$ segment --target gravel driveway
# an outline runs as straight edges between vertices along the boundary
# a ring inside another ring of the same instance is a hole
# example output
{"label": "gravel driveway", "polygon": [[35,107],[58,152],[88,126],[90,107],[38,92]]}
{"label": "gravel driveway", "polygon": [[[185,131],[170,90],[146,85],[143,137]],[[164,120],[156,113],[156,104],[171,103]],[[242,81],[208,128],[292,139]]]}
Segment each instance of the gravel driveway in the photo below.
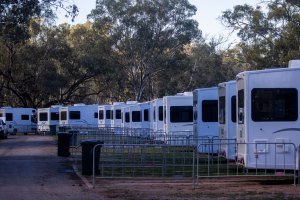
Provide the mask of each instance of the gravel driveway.
{"label": "gravel driveway", "polygon": [[11,200],[87,200],[104,199],[98,196],[97,196],[93,189],[88,189],[73,171],[71,163],[67,158],[57,156],[57,147],[55,137],[51,136],[27,135],[17,135],[15,136],[9,136],[9,139],[5,140],[0,140],[0,199]]}

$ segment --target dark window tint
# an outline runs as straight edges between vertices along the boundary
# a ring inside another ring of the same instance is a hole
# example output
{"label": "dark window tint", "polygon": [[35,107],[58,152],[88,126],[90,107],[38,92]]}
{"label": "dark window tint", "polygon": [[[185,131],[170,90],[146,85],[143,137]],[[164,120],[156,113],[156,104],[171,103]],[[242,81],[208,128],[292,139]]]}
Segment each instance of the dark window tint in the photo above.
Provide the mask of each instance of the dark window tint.
{"label": "dark window tint", "polygon": [[174,123],[187,122],[193,122],[193,106],[171,106],[170,109],[170,122]]}
{"label": "dark window tint", "polygon": [[121,110],[119,109],[117,110],[115,110],[115,119],[121,119]]}
{"label": "dark window tint", "polygon": [[3,113],[1,111],[0,116],[1,117],[3,117]]}
{"label": "dark window tint", "polygon": [[193,114],[194,112],[193,118],[194,116],[194,121],[197,121],[198,116],[197,112],[196,108],[197,109],[195,106],[194,110]]}
{"label": "dark window tint", "polygon": [[238,122],[239,124],[243,124],[244,122],[244,90],[242,89],[238,91],[238,111],[237,109],[238,115]]}
{"label": "dark window tint", "polygon": [[48,121],[48,113],[39,113],[39,121]]}
{"label": "dark window tint", "polygon": [[132,111],[132,122],[141,122],[141,112],[139,111]]}
{"label": "dark window tint", "polygon": [[59,113],[57,112],[51,112],[50,115],[50,119],[53,120],[57,120],[55,121],[59,120]]}
{"label": "dark window tint", "polygon": [[268,88],[264,89],[260,88],[256,88],[251,91],[251,108],[252,108],[251,112],[253,121],[296,121],[298,118],[298,93],[296,89],[292,88]]}
{"label": "dark window tint", "polygon": [[128,123],[130,122],[130,114],[131,113],[127,112],[125,114],[125,122]]}
{"label": "dark window tint", "polygon": [[231,97],[231,118],[232,122],[236,123],[236,113],[237,115],[236,110],[236,96],[235,95]]}
{"label": "dark window tint", "polygon": [[69,118],[73,120],[81,119],[80,118],[80,111],[70,111],[69,114]]}
{"label": "dark window tint", "polygon": [[149,121],[149,109],[145,109],[143,115],[144,113],[144,121]]}
{"label": "dark window tint", "polygon": [[159,106],[159,121],[163,121],[163,106]]}
{"label": "dark window tint", "polygon": [[96,112],[94,112],[94,118],[98,119],[96,118],[98,118],[98,113]]}
{"label": "dark window tint", "polygon": [[205,122],[218,122],[218,100],[206,100],[202,101],[202,121]]}
{"label": "dark window tint", "polygon": [[156,119],[156,109],[155,111],[156,107],[153,107],[153,120],[155,123]]}
{"label": "dark window tint", "polygon": [[106,119],[111,119],[111,110],[106,110]]}
{"label": "dark window tint", "polygon": [[29,115],[21,115],[21,120],[29,120]]}
{"label": "dark window tint", "polygon": [[220,96],[219,99],[219,123],[221,124],[225,124],[226,122],[226,111],[225,100],[225,96]]}
{"label": "dark window tint", "polygon": [[13,121],[13,114],[11,113],[6,113],[6,121]]}
{"label": "dark window tint", "polygon": [[67,112],[66,111],[62,111],[60,114],[61,121],[62,120],[67,120]]}
{"label": "dark window tint", "polygon": [[104,119],[104,111],[103,110],[99,110],[99,119],[102,120]]}

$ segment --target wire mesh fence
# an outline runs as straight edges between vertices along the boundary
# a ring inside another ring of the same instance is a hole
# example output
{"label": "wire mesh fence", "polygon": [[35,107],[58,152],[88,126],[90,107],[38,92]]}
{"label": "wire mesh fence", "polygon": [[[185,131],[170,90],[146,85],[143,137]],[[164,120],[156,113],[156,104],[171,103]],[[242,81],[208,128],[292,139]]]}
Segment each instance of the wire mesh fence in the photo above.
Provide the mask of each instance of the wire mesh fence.
{"label": "wire mesh fence", "polygon": [[[103,142],[101,146],[100,162],[97,168],[100,172],[94,175],[97,178],[103,178],[112,177],[116,178],[125,177],[149,177],[189,178],[196,184],[201,177],[252,176],[287,176],[292,177],[296,185],[299,169],[299,148],[292,143],[279,142],[273,143],[238,143],[234,140],[222,140],[215,137],[211,138],[207,137],[195,137],[192,132],[178,133],[173,132],[168,134],[161,132],[154,132],[148,129],[135,129],[135,130],[115,128],[86,128],[84,129],[71,129],[67,131],[72,134],[71,141],[71,152],[74,159],[80,169],[82,154],[81,142],[89,140],[97,140]],[[243,147],[249,153],[242,156],[236,152]]]}

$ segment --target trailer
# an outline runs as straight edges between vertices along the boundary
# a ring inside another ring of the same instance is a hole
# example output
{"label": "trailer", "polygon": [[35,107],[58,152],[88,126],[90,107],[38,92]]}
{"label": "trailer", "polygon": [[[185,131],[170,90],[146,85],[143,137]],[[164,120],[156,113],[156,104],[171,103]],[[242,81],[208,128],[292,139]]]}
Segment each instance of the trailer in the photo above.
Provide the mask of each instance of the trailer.
{"label": "trailer", "polygon": [[166,135],[168,141],[172,144],[186,144],[190,143],[193,139],[193,103],[193,99],[192,92],[184,92],[186,93],[181,93],[174,96],[164,96],[163,99],[164,126],[164,131]]}
{"label": "trailer", "polygon": [[140,103],[141,110],[142,120],[141,128],[144,129],[148,129],[150,132],[152,122],[152,118],[150,117],[150,113],[152,113],[151,110],[152,112],[151,108],[152,110],[151,102],[142,102],[144,103]]}
{"label": "trailer", "polygon": [[112,105],[99,105],[98,108],[98,116],[99,120],[98,122],[98,126],[103,128],[104,127],[112,127],[113,120],[113,116]]}
{"label": "trailer", "polygon": [[32,108],[19,108],[7,107],[3,107],[0,112],[1,112],[2,119],[6,125],[6,129],[7,133],[11,134],[22,133],[26,134],[29,133],[36,133],[37,129],[36,109]]}
{"label": "trailer", "polygon": [[218,100],[219,108],[219,134],[220,146],[219,155],[223,156],[228,159],[232,160],[236,159],[236,81],[234,80],[235,81],[231,81],[220,83],[218,86],[218,90],[219,102]]}
{"label": "trailer", "polygon": [[282,68],[251,71],[247,71],[240,73],[236,76],[237,84],[237,110],[238,114],[237,135],[237,161],[247,168],[266,169],[291,169],[289,170],[299,169],[298,161],[299,157],[296,149],[300,144],[300,134],[299,103],[300,99],[299,95],[300,87],[299,79],[300,75],[300,64],[299,63],[290,68]]}
{"label": "trailer", "polygon": [[98,126],[98,104],[87,105],[83,104],[75,104],[72,106],[63,106],[59,108],[60,115],[59,118],[59,123],[60,127],[66,127],[73,128],[71,127],[93,128],[97,128]]}
{"label": "trailer", "polygon": [[163,100],[162,98],[158,98],[158,99],[153,100],[151,104],[152,104],[151,107],[152,107],[153,115],[150,115],[152,119],[151,118],[152,124],[152,128],[154,132],[154,133],[161,134],[163,133],[164,126],[163,119]]}
{"label": "trailer", "polygon": [[193,103],[194,119],[194,123],[193,127],[194,137],[197,143],[198,147],[198,151],[204,153],[217,153],[219,146],[218,137],[219,133],[218,128],[219,130],[218,123],[218,87],[211,87],[209,88],[201,88],[193,90]]}
{"label": "trailer", "polygon": [[137,101],[127,101],[125,105],[122,105],[121,110],[121,114],[122,118],[121,127],[124,129],[128,129],[132,128],[132,116],[130,107],[137,104]]}
{"label": "trailer", "polygon": [[112,119],[113,119],[111,123],[111,126],[116,128],[120,128],[122,123],[122,107],[126,106],[127,105],[123,102],[113,102],[112,109],[112,114],[113,112]]}
{"label": "trailer", "polygon": [[48,108],[39,108],[37,111],[37,132],[45,134],[46,133],[56,134],[58,132],[59,122],[59,108],[62,106],[60,105],[54,105]]}

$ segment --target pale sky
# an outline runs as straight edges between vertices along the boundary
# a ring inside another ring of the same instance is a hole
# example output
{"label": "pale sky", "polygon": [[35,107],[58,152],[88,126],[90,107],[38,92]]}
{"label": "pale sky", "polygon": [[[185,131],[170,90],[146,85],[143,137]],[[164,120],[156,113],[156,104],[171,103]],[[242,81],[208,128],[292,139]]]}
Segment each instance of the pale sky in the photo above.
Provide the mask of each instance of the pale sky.
{"label": "pale sky", "polygon": [[[202,31],[203,35],[209,37],[207,38],[213,37],[217,37],[222,34],[225,38],[229,35],[229,31],[223,26],[217,18],[221,16],[222,12],[228,9],[232,9],[236,5],[242,5],[244,4],[255,5],[262,0],[189,0],[189,2],[197,7],[197,12],[194,18],[198,21],[199,25],[199,29]],[[66,22],[70,24],[84,23],[87,21],[86,17],[95,6],[96,0],[70,0],[70,2],[74,2],[78,6],[79,10],[79,14],[76,18],[74,23],[71,22],[71,19],[63,17],[63,14],[59,15],[58,25],[60,23]],[[231,41],[237,41],[235,34],[229,37]]]}

